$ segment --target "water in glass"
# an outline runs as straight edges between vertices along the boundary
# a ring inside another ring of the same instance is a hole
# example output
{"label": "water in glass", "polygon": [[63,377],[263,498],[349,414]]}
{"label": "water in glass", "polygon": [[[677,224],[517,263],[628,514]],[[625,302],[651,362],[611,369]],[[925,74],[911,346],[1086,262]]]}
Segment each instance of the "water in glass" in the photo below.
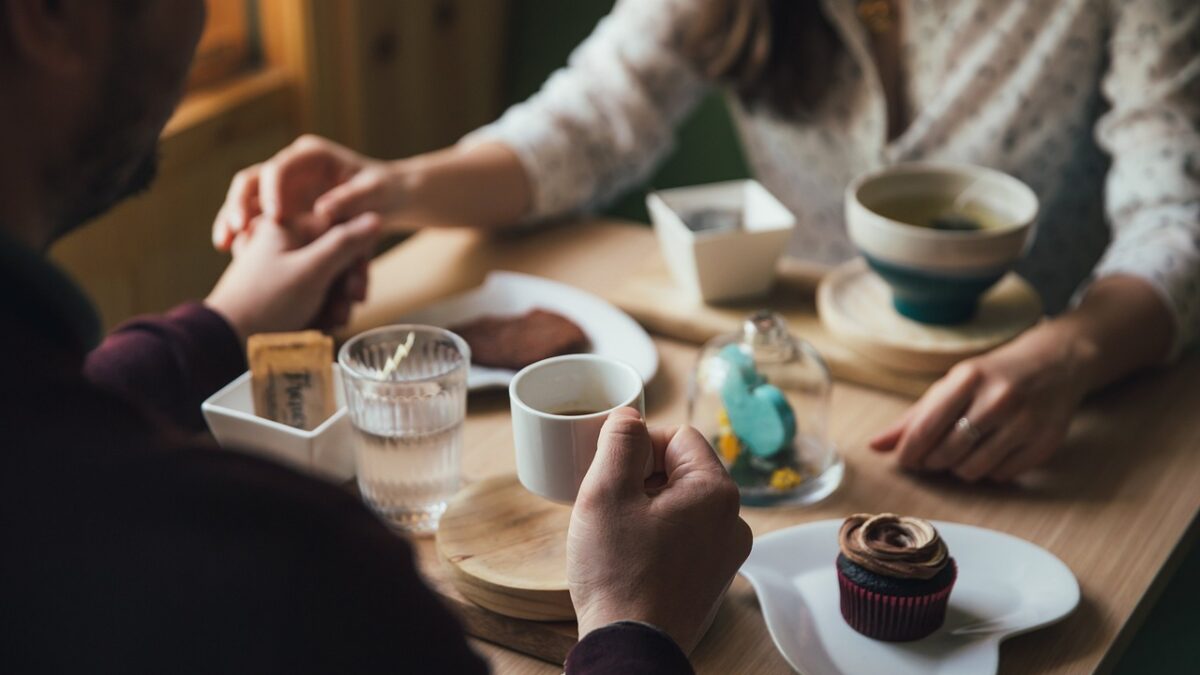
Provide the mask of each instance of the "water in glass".
{"label": "water in glass", "polygon": [[[342,367],[350,372],[350,377],[344,377],[347,404],[355,431],[358,486],[365,501],[394,526],[408,532],[433,532],[448,500],[460,486],[461,452],[469,350],[458,336],[438,328],[422,326],[393,326],[361,334],[346,344],[338,357]],[[411,333],[414,337],[406,356],[392,369],[387,364]]]}

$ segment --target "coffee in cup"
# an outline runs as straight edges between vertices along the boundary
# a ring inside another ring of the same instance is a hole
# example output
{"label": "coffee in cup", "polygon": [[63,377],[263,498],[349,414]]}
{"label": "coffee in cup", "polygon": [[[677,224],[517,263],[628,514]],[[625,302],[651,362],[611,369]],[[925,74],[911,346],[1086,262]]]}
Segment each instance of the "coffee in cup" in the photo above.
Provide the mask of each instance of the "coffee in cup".
{"label": "coffee in cup", "polygon": [[[644,413],[643,383],[637,372],[628,364],[596,355],[579,354],[550,358],[525,367],[513,379],[509,387],[518,478],[527,490],[553,501],[572,503],[595,454],[600,430],[608,416],[614,409],[630,406]],[[649,459],[646,475],[653,470],[653,458]]]}

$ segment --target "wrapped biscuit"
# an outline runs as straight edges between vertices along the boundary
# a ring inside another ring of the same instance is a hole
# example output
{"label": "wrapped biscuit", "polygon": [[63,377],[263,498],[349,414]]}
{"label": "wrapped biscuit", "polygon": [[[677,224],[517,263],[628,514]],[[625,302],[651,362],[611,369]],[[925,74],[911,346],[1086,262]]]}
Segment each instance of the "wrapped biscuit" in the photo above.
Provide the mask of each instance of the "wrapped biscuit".
{"label": "wrapped biscuit", "polygon": [[332,339],[317,331],[259,334],[249,337],[247,348],[251,375],[255,414],[302,430],[312,430],[332,415],[336,408],[331,369],[333,354]]}

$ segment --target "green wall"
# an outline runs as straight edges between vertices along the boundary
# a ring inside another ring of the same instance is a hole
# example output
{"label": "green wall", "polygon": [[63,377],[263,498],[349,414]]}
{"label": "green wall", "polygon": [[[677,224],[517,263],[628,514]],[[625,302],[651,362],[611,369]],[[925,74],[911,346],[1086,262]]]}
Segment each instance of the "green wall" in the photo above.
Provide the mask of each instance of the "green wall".
{"label": "green wall", "polygon": [[[612,0],[512,0],[512,16],[510,20],[509,69],[506,91],[508,103],[522,100],[535,92],[550,73],[564,65],[571,50],[589,34],[597,22],[612,7]],[[675,151],[645,185],[635,188],[604,211],[608,214],[643,221],[648,220],[643,200],[647,189],[672,187],[747,177],[749,173],[723,100],[719,94],[713,93],[704,100],[679,130]]]}

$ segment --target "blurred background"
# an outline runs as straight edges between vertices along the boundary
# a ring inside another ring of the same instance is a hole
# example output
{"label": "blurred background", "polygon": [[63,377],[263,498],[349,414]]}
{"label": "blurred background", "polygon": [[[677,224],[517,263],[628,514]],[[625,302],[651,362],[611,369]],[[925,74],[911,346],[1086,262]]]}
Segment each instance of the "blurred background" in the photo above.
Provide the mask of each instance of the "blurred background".
{"label": "blurred background", "polygon": [[[151,190],[60,242],[52,253],[88,289],[108,328],[138,313],[162,311],[183,300],[206,296],[228,260],[210,245],[210,227],[235,172],[276,152],[302,132],[319,133],[377,158],[397,158],[449,145],[472,129],[496,118],[508,104],[530,96],[611,7],[614,0],[209,0],[209,22],[200,45],[187,96],[164,133],[159,177]],[[677,150],[648,182],[606,210],[612,216],[645,221],[644,190],[744,177],[747,170],[722,97],[714,92],[698,108],[679,133]],[[1149,596],[1138,610],[1148,617],[1117,667],[1118,674],[1200,672],[1200,648],[1193,634],[1195,605],[1200,598],[1200,557],[1194,548],[1157,602]]]}
{"label": "blurred background", "polygon": [[[209,0],[209,22],[199,47],[187,96],[164,133],[159,177],[150,191],[58,244],[53,254],[90,291],[108,327],[142,312],[160,311],[189,298],[204,297],[228,260],[211,249],[209,231],[235,171],[271,155],[302,132],[319,133],[377,158],[397,158],[450,145],[467,132],[496,118],[509,104],[531,95],[612,6],[610,0]],[[647,184],[663,188],[748,175],[722,99],[713,93],[681,131],[678,151]],[[610,207],[611,215],[646,221],[642,188]]]}

